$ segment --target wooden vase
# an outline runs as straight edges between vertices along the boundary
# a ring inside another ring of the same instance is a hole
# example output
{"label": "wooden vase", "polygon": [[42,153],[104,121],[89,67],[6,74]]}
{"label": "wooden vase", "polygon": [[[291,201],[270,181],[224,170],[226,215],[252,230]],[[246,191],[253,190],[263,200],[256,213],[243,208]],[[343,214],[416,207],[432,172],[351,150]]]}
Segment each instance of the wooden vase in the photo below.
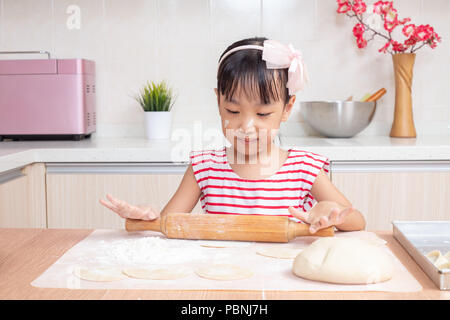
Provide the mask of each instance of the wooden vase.
{"label": "wooden vase", "polygon": [[416,133],[413,118],[411,89],[413,76],[413,68],[415,60],[415,53],[400,53],[392,55],[395,77],[395,105],[394,118],[390,134],[391,137],[402,138],[416,138]]}

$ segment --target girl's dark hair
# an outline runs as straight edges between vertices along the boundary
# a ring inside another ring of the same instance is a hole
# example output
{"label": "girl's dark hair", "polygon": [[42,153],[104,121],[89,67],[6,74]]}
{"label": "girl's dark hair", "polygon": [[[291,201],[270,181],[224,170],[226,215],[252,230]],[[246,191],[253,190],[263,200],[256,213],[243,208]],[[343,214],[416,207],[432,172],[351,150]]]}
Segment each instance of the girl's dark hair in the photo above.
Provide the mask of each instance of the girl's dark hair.
{"label": "girl's dark hair", "polygon": [[[285,87],[288,80],[288,69],[267,69],[266,62],[262,60],[262,51],[258,49],[245,49],[234,52],[224,59],[219,67],[217,78],[217,86],[218,90],[226,99],[230,100],[233,96],[239,87],[247,97],[260,97],[260,103],[268,104],[282,100],[286,105],[290,99],[288,88]],[[264,37],[255,37],[238,41],[229,46],[220,57],[219,61],[225,53],[234,48],[243,45],[259,45],[263,46],[263,42],[268,39]]]}

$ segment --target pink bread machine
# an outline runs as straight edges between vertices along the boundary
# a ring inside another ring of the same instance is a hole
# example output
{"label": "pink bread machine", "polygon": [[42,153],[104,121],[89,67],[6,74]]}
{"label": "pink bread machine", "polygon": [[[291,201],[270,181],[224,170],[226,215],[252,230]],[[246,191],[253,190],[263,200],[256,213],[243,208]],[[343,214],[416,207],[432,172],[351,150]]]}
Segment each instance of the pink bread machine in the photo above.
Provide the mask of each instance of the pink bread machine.
{"label": "pink bread machine", "polygon": [[[39,51],[48,55],[48,59],[0,60],[0,142],[3,138],[22,139],[56,139],[67,138],[78,140],[89,136],[96,128],[96,113],[95,62],[84,59],[50,59],[50,53]],[[37,53],[29,51],[27,52],[1,52],[4,53]]]}

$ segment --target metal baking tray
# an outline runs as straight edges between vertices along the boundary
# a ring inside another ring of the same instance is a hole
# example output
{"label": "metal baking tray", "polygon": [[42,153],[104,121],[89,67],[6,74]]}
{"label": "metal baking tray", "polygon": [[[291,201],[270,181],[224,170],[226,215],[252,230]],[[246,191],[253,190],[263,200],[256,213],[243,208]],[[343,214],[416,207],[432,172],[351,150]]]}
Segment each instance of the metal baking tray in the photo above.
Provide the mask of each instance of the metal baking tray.
{"label": "metal baking tray", "polygon": [[400,243],[440,290],[450,290],[450,269],[439,270],[425,255],[429,252],[435,250],[440,250],[442,254],[446,254],[450,249],[450,221],[393,221],[393,235]]}

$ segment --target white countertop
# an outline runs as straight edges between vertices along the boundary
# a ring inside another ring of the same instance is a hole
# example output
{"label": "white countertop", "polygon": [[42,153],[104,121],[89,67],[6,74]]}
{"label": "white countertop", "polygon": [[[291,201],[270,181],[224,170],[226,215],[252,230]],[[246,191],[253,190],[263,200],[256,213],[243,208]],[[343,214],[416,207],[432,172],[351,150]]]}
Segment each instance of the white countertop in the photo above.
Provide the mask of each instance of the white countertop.
{"label": "white countertop", "polygon": [[[22,167],[34,162],[146,162],[187,163],[189,150],[211,149],[215,147],[219,147],[224,144],[208,144],[192,145],[189,141],[155,140],[147,140],[143,138],[98,138],[94,137],[80,141],[6,141],[0,142],[0,172]],[[387,136],[362,136],[346,139],[335,139],[315,137],[308,137],[282,136],[281,141],[281,147],[285,149],[294,146],[329,157],[331,161],[405,161],[450,160],[450,136],[425,135],[412,139],[391,138]]]}

